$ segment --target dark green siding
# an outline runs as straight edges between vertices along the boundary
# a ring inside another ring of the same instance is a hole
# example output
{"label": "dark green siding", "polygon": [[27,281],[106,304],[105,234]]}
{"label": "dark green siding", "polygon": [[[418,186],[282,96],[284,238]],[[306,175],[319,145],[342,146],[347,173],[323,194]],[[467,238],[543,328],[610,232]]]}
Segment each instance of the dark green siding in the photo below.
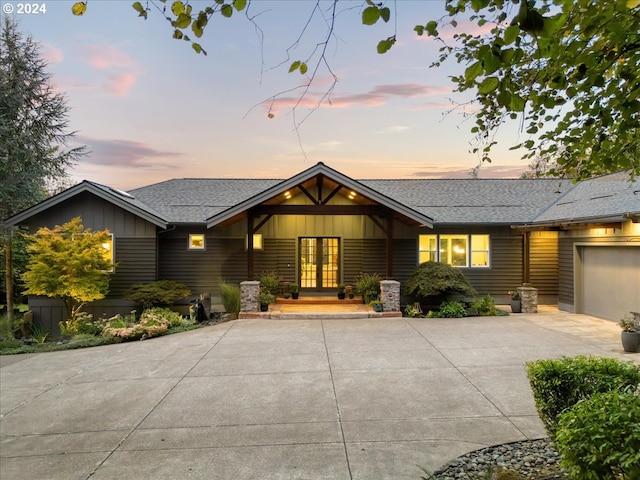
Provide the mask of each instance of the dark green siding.
{"label": "dark green siding", "polygon": [[558,293],[558,271],[559,267],[558,246],[558,239],[556,234],[544,232],[538,236],[532,233],[530,239],[530,282],[532,286],[538,289],[538,296],[548,296],[557,297]]}
{"label": "dark green siding", "polygon": [[132,284],[152,282],[156,280],[156,238],[116,238],[115,243],[115,259],[117,266],[111,278],[110,285],[109,297],[121,297]]}

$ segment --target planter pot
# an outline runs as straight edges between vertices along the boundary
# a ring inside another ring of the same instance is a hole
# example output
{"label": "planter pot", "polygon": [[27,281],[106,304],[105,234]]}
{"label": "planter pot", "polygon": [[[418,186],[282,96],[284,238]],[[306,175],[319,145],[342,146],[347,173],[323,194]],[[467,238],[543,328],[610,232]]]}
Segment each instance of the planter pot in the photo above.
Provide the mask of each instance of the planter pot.
{"label": "planter pot", "polygon": [[623,331],[621,334],[621,340],[624,352],[638,352],[640,349],[640,333],[636,332],[632,332]]}
{"label": "planter pot", "polygon": [[380,304],[373,304],[373,310],[376,312],[382,312],[383,310],[383,306]]}
{"label": "planter pot", "polygon": [[512,313],[521,313],[521,301],[519,300],[511,300],[510,304],[511,306]]}
{"label": "planter pot", "polygon": [[260,311],[263,312],[267,312],[269,308],[269,304],[260,304]]}
{"label": "planter pot", "polygon": [[299,292],[292,292],[291,295],[292,299],[298,299],[299,297]]}
{"label": "planter pot", "polygon": [[343,300],[344,300],[346,295],[344,294],[346,293],[338,293],[337,296],[338,294],[338,299]]}

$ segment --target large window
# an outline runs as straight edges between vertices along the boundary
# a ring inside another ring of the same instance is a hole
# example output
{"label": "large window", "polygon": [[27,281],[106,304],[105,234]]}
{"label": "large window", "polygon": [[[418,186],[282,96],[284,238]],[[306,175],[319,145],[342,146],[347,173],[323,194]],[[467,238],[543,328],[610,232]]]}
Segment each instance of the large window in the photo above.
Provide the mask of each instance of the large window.
{"label": "large window", "polygon": [[490,242],[489,235],[478,235],[456,234],[442,235],[419,235],[419,262],[434,261],[445,263],[457,267],[465,267],[484,268],[489,267],[490,247]]}

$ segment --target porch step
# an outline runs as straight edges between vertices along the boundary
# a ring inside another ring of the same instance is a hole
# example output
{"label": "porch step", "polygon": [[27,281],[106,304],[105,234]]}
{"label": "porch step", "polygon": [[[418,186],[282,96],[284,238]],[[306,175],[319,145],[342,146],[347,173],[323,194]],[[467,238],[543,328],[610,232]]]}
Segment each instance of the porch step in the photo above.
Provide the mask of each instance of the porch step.
{"label": "porch step", "polygon": [[374,312],[371,307],[360,302],[344,303],[336,298],[336,302],[318,303],[317,302],[311,303],[304,302],[298,303],[287,302],[271,304],[268,312],[241,312],[238,318],[257,318],[280,319],[347,319],[370,318],[383,318],[402,317],[401,312]]}
{"label": "porch step", "polygon": [[359,296],[352,299],[346,298],[342,300],[338,299],[336,295],[328,296],[301,296],[297,299],[288,298],[281,297],[277,297],[275,303],[285,305],[289,304],[294,305],[334,305],[363,305],[362,297]]}

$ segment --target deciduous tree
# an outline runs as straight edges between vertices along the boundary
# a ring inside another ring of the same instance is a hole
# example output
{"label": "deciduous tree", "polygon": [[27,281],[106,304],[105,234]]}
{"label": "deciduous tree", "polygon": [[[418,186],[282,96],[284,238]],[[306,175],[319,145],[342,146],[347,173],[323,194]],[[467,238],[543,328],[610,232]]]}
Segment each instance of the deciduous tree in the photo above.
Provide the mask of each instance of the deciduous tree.
{"label": "deciduous tree", "polygon": [[64,302],[69,320],[73,319],[86,303],[103,298],[108,292],[111,270],[115,267],[106,253],[104,244],[110,244],[111,236],[108,230],[94,231],[84,228],[80,216],[61,226],[57,226],[53,229],[41,228],[35,234],[25,235],[29,242],[28,250],[30,257],[23,279],[27,288],[24,293],[30,295],[42,295],[60,299]]}

